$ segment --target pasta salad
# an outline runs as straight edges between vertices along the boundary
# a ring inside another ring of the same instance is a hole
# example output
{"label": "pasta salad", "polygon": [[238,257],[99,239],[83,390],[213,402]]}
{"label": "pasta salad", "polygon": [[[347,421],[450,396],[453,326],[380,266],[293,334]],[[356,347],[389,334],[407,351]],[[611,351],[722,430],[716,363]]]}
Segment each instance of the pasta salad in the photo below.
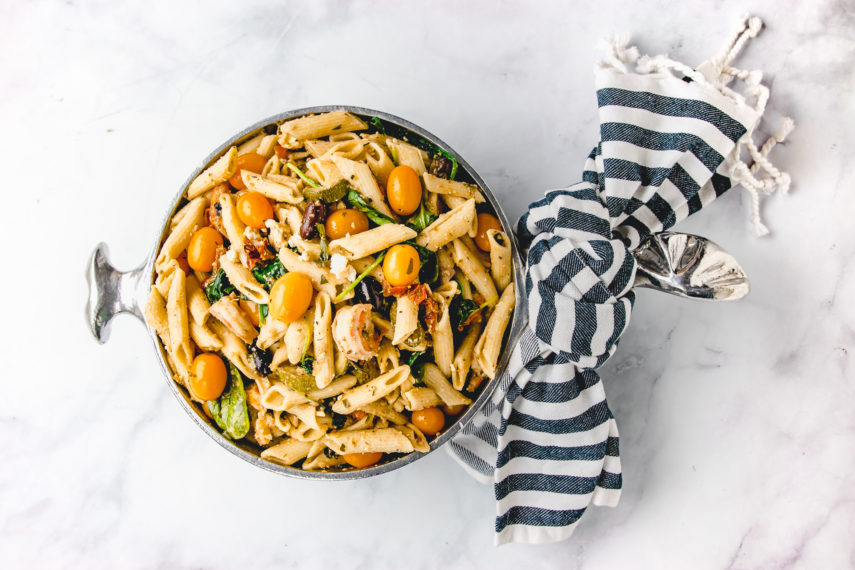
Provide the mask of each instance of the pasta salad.
{"label": "pasta salad", "polygon": [[477,185],[470,183],[454,157],[407,130],[375,117],[367,118],[341,110],[286,120],[227,150],[191,182],[160,246],[145,316],[161,340],[175,380],[224,436],[256,446],[264,460],[306,470],[337,470],[365,468],[413,452],[428,452],[430,439],[438,435],[472,404],[485,380],[494,377],[515,302],[511,243]]}

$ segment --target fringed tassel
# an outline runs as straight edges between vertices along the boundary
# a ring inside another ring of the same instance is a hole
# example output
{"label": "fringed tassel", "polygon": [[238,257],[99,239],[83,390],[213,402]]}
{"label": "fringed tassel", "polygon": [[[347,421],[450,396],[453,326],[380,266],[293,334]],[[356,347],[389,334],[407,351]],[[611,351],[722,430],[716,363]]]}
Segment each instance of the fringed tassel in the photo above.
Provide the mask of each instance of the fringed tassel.
{"label": "fringed tassel", "polygon": [[[663,55],[652,57],[639,55],[637,48],[628,46],[628,38],[620,37],[609,38],[606,47],[606,58],[598,63],[600,67],[613,69],[623,73],[635,72],[641,74],[662,72],[679,74],[701,84],[709,86],[741,105],[748,105],[762,117],[770,94],[768,87],[762,84],[763,73],[758,70],[743,70],[730,65],[745,47],[749,40],[756,37],[763,27],[762,20],[743,13],[730,37],[718,54],[694,69]],[[777,132],[771,136],[758,148],[753,139],[753,129],[749,130],[736,144],[735,158],[729,175],[734,184],[740,184],[749,194],[752,208],[751,219],[756,235],[760,236],[768,234],[769,230],[762,220],[760,213],[760,194],[771,195],[778,189],[783,195],[789,191],[791,182],[790,176],[773,165],[766,156],[776,144],[784,141],[794,127],[792,118],[784,117]],[[727,86],[735,79],[741,80],[745,85],[742,94]],[[747,152],[752,164],[745,163],[741,157],[743,149]],[[628,64],[635,64],[634,70],[629,69]],[[753,100],[753,105],[749,105],[747,98]]]}

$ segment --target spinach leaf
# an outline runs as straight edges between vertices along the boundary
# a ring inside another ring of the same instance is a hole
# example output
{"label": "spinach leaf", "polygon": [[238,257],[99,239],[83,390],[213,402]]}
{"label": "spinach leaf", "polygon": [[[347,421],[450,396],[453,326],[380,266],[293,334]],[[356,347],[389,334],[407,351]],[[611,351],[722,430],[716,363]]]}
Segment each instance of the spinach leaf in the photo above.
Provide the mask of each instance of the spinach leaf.
{"label": "spinach leaf", "polygon": [[463,331],[463,325],[470,316],[479,309],[478,304],[470,299],[466,299],[461,295],[455,295],[449,304],[449,315],[451,322],[453,331]]}
{"label": "spinach leaf", "polygon": [[227,437],[234,439],[241,439],[248,434],[250,426],[246,395],[244,387],[242,374],[234,365],[230,364],[230,378],[226,389],[218,399],[207,401],[208,409],[211,413],[215,422]]}
{"label": "spinach leaf", "polygon": [[424,374],[425,374],[424,365],[430,361],[431,356],[430,351],[426,351],[422,352],[413,352],[408,360],[408,365],[410,366],[412,375],[416,380],[415,386],[426,386],[423,382]]}
{"label": "spinach leaf", "polygon": [[215,276],[204,286],[204,291],[210,303],[214,303],[224,296],[226,296],[232,293],[236,290],[234,286],[229,281],[223,269],[219,269]]}
{"label": "spinach leaf", "polygon": [[394,220],[379,212],[369,205],[359,193],[355,190],[350,190],[346,195],[345,200],[350,207],[362,212],[374,223],[377,225],[382,225],[390,223],[396,223]]}
{"label": "spinach leaf", "polygon": [[287,272],[277,257],[263,266],[259,265],[252,270],[252,273],[257,280],[261,283],[265,290],[269,291],[275,281]]}
{"label": "spinach leaf", "polygon": [[434,222],[438,217],[438,215],[432,213],[427,210],[422,201],[418,214],[408,222],[408,226],[418,232],[420,232]]}
{"label": "spinach leaf", "polygon": [[303,355],[302,360],[301,358],[300,362],[296,365],[303,369],[306,374],[313,374],[313,369],[315,358],[310,355]]}

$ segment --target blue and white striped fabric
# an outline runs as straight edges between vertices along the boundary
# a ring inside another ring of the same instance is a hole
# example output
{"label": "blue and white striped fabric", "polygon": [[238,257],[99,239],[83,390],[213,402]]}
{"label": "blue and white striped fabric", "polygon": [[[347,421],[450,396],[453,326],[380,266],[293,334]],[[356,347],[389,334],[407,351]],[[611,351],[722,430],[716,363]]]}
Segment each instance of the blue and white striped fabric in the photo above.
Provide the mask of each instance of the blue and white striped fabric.
{"label": "blue and white striped fabric", "polygon": [[754,128],[762,113],[699,77],[691,82],[659,68],[640,75],[619,64],[601,67],[596,76],[601,140],[587,159],[580,184],[547,193],[520,219],[516,233],[523,252],[527,252],[526,285],[529,323],[491,400],[480,415],[450,443],[451,454],[478,479],[493,483],[497,500],[496,543],[517,542],[540,543],[567,539],[589,504],[615,506],[619,499],[622,481],[618,431],[596,369],[612,355],[630,319],[636,264],[631,252],[648,235],[668,228],[705,206],[731,187],[730,173],[738,153],[738,142]]}

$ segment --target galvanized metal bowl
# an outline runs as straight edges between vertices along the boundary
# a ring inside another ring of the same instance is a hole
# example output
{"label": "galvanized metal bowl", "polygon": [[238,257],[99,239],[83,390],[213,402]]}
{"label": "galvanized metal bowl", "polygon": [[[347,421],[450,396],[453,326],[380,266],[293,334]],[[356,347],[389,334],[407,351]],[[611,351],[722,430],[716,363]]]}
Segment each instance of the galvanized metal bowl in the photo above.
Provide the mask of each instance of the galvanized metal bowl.
{"label": "galvanized metal bowl", "polygon": [[525,324],[524,297],[522,290],[522,264],[511,226],[500,204],[486,183],[463,158],[437,137],[414,124],[393,115],[365,108],[341,105],[303,108],[275,115],[258,122],[230,138],[217,148],[191,173],[170,204],[147,259],[138,268],[125,272],[119,271],[110,264],[106,244],[100,243],[92,254],[88,268],[89,298],[87,304],[87,319],[92,333],[100,343],[106,342],[109,334],[109,322],[116,314],[127,313],[136,316],[147,328],[167,384],[179,403],[197,426],[222,447],[234,455],[260,468],[287,476],[305,479],[346,480],[370,477],[398,469],[423,457],[426,453],[415,452],[376,466],[359,470],[317,472],[279,465],[259,458],[260,449],[248,443],[236,442],[225,437],[199,412],[183,388],[173,381],[164,349],[155,331],[143,319],[143,307],[155,277],[154,261],[161,244],[168,231],[171,218],[181,204],[187,187],[196,176],[210,165],[229,147],[240,144],[261,132],[266,126],[306,115],[343,109],[367,119],[374,116],[410,131],[453,155],[459,163],[459,172],[480,187],[502,224],[511,241],[515,271],[516,307],[505,337],[505,348],[501,357],[496,377],[485,385],[474,403],[467,411],[430,443],[431,453],[449,441],[487,402],[507,364],[509,355]]}

